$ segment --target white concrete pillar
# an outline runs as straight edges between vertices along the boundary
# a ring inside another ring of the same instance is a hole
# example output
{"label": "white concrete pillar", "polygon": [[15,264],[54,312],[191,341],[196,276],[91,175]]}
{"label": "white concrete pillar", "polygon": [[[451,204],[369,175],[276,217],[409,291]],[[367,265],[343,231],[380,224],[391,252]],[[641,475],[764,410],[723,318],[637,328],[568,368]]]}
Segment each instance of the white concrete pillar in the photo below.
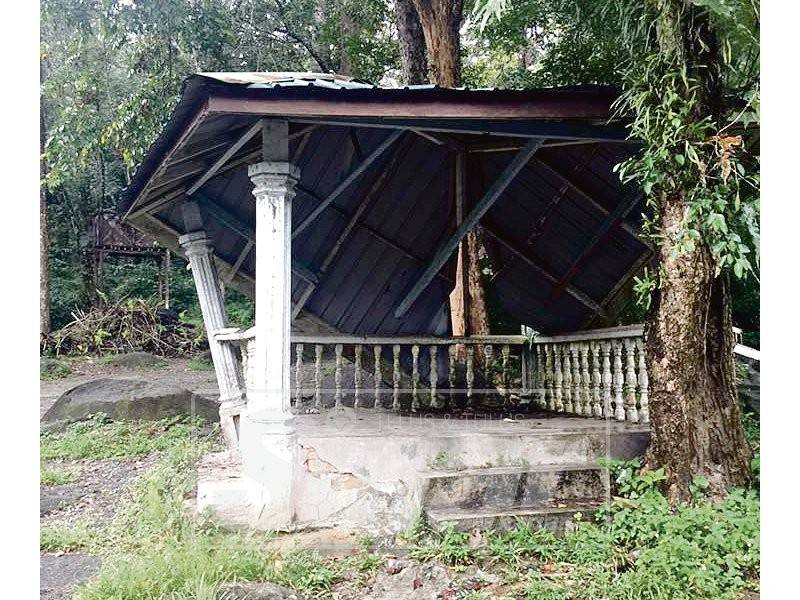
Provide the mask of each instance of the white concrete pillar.
{"label": "white concrete pillar", "polygon": [[[284,156],[279,160],[266,160],[250,166],[248,172],[253,183],[256,208],[255,353],[253,357],[254,376],[247,393],[248,407],[242,422],[240,444],[243,473],[250,489],[248,504],[253,512],[254,525],[263,529],[282,530],[291,529],[295,516],[293,485],[295,464],[297,460],[297,446],[290,409],[291,229],[291,202],[300,171]],[[275,126],[265,125],[271,135],[286,146],[286,123]]]}
{"label": "white concrete pillar", "polygon": [[213,247],[205,231],[196,231],[180,236],[179,241],[189,262],[195,285],[207,334],[216,376],[220,392],[220,421],[223,432],[230,447],[235,448],[237,444],[237,421],[245,406],[242,377],[239,362],[231,345],[214,341],[213,332],[227,327],[227,316],[219,278],[213,258]]}
{"label": "white concrete pillar", "polygon": [[256,208],[256,273],[255,346],[253,390],[248,390],[248,413],[254,420],[275,422],[290,420],[290,369],[292,361],[290,354],[291,292],[291,201],[294,195],[294,188],[299,178],[299,170],[286,161],[264,161],[250,166],[248,172],[253,183]]}

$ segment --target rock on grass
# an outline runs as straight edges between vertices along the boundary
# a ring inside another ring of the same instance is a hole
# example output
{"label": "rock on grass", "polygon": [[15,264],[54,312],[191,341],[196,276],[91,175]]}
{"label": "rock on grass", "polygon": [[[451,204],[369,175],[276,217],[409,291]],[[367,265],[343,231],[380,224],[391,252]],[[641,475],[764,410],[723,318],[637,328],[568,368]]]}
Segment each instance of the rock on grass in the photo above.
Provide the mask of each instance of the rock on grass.
{"label": "rock on grass", "polygon": [[210,422],[218,421],[219,406],[216,401],[162,381],[152,381],[141,379],[125,379],[103,378],[81,384],[63,393],[42,417],[42,424],[46,430],[58,430],[70,423],[85,420],[98,413],[103,413],[112,420],[160,420],[166,418],[180,416],[198,416]]}

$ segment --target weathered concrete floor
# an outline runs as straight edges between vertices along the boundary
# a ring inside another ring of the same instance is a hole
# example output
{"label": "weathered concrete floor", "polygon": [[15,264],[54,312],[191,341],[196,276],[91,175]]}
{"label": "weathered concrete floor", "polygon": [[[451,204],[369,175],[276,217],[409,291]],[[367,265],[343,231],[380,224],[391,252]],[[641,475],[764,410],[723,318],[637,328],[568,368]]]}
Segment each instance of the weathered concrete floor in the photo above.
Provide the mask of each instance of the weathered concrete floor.
{"label": "weathered concrete floor", "polygon": [[421,412],[416,414],[403,415],[366,409],[343,408],[326,410],[319,414],[299,415],[293,423],[299,437],[362,437],[395,435],[424,438],[448,436],[457,437],[476,435],[531,435],[569,432],[582,433],[632,433],[649,431],[649,426],[611,420],[554,415],[544,413],[520,414],[514,419],[491,417],[485,415],[461,416],[448,415],[444,416]]}

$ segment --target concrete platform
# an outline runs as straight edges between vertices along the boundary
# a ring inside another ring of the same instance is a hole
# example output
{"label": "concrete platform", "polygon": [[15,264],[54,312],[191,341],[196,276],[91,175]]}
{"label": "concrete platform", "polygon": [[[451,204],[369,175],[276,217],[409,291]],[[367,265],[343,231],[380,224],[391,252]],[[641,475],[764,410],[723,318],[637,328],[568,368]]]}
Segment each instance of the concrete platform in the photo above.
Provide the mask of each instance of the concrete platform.
{"label": "concrete platform", "polygon": [[[629,458],[643,454],[649,439],[649,427],[587,418],[535,414],[508,418],[436,416],[428,414],[405,415],[369,410],[342,409],[295,417],[293,422],[297,447],[293,468],[292,499],[293,518],[289,530],[329,527],[365,531],[378,535],[394,534],[406,530],[422,509],[433,477],[449,474],[451,480],[463,470],[466,483],[451,488],[475,491],[476,471],[509,467],[510,476],[481,478],[481,485],[515,485],[521,472],[536,471],[536,467],[564,465],[567,469],[592,468],[599,457]],[[233,463],[225,474],[218,462],[215,468],[201,469],[198,484],[198,508],[211,510],[225,525],[258,527],[258,518],[268,507],[247,507],[242,494],[255,482],[242,482],[232,470],[237,469]],[[503,490],[485,490],[484,497],[503,497]],[[436,503],[439,509],[445,508],[440,497]],[[461,502],[454,497],[453,508]]]}

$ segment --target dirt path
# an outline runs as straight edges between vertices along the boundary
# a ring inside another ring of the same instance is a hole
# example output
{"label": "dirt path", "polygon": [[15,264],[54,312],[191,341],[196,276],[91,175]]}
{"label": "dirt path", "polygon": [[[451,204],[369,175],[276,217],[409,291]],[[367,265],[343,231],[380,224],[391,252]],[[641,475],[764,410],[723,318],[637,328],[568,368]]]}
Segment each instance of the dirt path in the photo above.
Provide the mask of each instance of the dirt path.
{"label": "dirt path", "polygon": [[[147,456],[136,459],[60,461],[58,465],[78,474],[75,482],[40,487],[40,527],[85,524],[102,527],[112,521],[118,509],[125,490],[155,464],[155,456]],[[198,394],[216,397],[218,391],[213,370],[198,371],[189,369],[189,359],[169,359],[166,367],[154,369],[136,369],[103,365],[95,359],[82,358],[69,361],[73,373],[66,378],[40,382],[40,417],[62,393],[80,384],[99,378],[146,378],[184,387]],[[82,552],[56,553],[41,552],[40,557],[40,599],[53,600],[65,600],[69,598],[74,587],[97,574],[101,565],[101,558]]]}

